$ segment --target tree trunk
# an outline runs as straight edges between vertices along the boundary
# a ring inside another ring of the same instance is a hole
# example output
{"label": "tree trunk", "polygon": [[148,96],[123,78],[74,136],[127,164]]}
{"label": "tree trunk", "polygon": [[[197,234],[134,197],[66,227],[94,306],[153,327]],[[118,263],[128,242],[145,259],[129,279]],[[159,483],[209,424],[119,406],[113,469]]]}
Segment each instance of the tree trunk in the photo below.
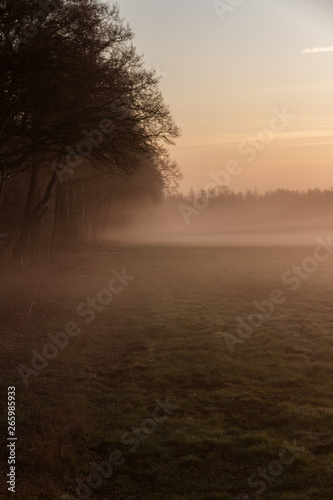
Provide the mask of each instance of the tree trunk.
{"label": "tree trunk", "polygon": [[12,259],[16,261],[23,259],[27,243],[35,223],[39,221],[47,211],[47,204],[52,195],[52,191],[54,186],[59,179],[54,171],[44,194],[41,200],[37,203],[36,207],[32,210],[32,202],[36,187],[37,175],[37,168],[32,165],[32,171],[30,184],[26,203],[24,219],[21,231],[12,254]]}
{"label": "tree trunk", "polygon": [[57,238],[58,224],[60,208],[60,202],[61,192],[60,184],[58,184],[57,187],[55,201],[55,205],[53,217],[53,224],[51,237],[50,248],[50,262],[53,262],[54,256],[56,250],[57,242]]}
{"label": "tree trunk", "polygon": [[4,165],[1,170],[0,187],[0,206],[1,208],[1,204],[3,195],[4,185],[6,174],[6,169],[5,165]]}

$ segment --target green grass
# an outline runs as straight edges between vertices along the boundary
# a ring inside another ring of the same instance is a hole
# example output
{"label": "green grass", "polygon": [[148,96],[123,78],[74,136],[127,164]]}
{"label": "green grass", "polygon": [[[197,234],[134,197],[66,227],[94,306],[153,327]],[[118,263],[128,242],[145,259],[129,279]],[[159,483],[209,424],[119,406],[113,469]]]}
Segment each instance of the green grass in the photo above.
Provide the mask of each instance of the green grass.
{"label": "green grass", "polygon": [[[185,247],[137,247],[88,249],[39,273],[30,270],[19,287],[15,282],[1,291],[1,414],[6,415],[6,386],[15,385],[17,389],[17,499],[60,499],[64,493],[75,495],[76,477],[84,479],[95,471],[90,463],[107,461],[112,450],[119,450],[124,460],[92,495],[90,499],[201,500],[234,499],[243,492],[252,499],[261,498],[272,500],[333,499],[332,473],[333,463],[333,316],[332,308],[333,256],[293,293],[281,280],[282,273],[312,254],[314,248],[187,248]],[[49,341],[47,333],[62,330],[68,321],[77,321],[83,331],[25,387],[17,371],[17,364],[30,364],[32,348],[40,351]],[[254,312],[253,301],[265,301],[276,288],[282,289],[287,299],[261,327],[231,353],[218,331],[236,335],[237,318]],[[123,269],[136,278],[88,325],[74,312],[77,306],[106,287],[113,269]],[[132,451],[122,441],[123,435],[142,425],[156,407],[155,399],[167,399],[179,407]],[[259,495],[247,482],[250,476],[277,460],[286,443],[299,447],[298,457]],[[6,490],[6,426],[2,426],[1,445],[1,499],[14,498]],[[36,302],[26,319],[32,301]]]}

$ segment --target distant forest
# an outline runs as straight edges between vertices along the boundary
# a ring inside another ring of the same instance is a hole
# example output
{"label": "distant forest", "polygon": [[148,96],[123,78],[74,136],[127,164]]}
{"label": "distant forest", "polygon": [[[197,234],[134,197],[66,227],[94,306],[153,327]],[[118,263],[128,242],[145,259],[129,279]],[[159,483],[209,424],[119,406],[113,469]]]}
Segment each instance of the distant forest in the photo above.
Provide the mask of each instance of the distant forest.
{"label": "distant forest", "polygon": [[[169,197],[166,201],[171,206],[177,206],[186,222],[195,224],[195,220],[204,220],[206,224],[215,226],[215,215],[219,214],[223,219],[224,223],[231,227],[237,223],[242,224],[245,228],[249,225],[260,226],[261,222],[266,227],[268,223],[272,229],[276,226],[289,226],[294,221],[309,228],[312,219],[317,225],[322,217],[323,223],[332,217],[333,203],[333,187],[323,190],[317,189],[309,189],[304,191],[281,189],[260,193],[256,190],[248,190],[244,192],[235,192],[224,186],[207,191],[201,190],[196,192],[192,189],[188,195],[178,195]],[[191,213],[193,208],[195,212]]]}
{"label": "distant forest", "polygon": [[[222,236],[237,233],[244,235],[258,233],[273,233],[283,232],[291,235],[306,232],[319,235],[320,231],[328,229],[332,226],[333,196],[333,187],[322,190],[316,188],[303,191],[297,190],[279,189],[260,193],[256,190],[248,190],[244,192],[234,192],[224,185],[208,191],[202,190],[195,191],[191,190],[188,194],[178,193],[172,193],[164,197],[164,202],[156,206],[149,204],[143,209],[138,207],[134,210],[128,210],[126,216],[128,231],[118,228],[118,233],[120,238],[125,235],[128,240],[135,236],[140,240],[140,234],[145,235],[149,240],[149,235],[163,235],[167,236],[174,235],[180,238],[187,235],[218,235],[222,237],[221,242],[229,242]],[[253,239],[254,244],[259,240]]]}
{"label": "distant forest", "polygon": [[333,205],[333,188],[321,190],[319,188],[304,190],[298,190],[278,189],[260,193],[256,190],[248,190],[244,192],[237,192],[230,190],[228,187],[222,186],[207,191],[203,189],[196,191],[192,189],[187,195],[183,194],[177,194],[167,198],[167,202],[171,204],[183,204],[196,210],[204,212],[210,207],[210,210],[223,209],[248,210],[261,208],[269,211],[261,213],[262,217],[266,218],[271,209],[271,213],[280,221],[283,216],[308,218],[315,214],[330,215]]}

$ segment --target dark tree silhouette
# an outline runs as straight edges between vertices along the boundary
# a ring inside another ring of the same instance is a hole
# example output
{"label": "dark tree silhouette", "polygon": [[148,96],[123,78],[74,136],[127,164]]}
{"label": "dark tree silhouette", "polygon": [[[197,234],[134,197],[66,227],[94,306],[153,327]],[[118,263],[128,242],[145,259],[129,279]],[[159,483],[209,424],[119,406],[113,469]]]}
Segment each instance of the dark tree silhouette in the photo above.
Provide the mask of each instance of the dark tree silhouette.
{"label": "dark tree silhouette", "polygon": [[7,182],[25,171],[29,174],[24,213],[13,256],[20,259],[34,228],[48,211],[55,186],[63,181],[74,183],[99,176],[114,175],[120,172],[129,175],[145,165],[158,170],[162,177],[178,177],[177,166],[164,160],[167,156],[166,148],[180,134],[158,88],[159,81],[154,72],[144,69],[142,59],[137,54],[132,44],[133,34],[120,18],[117,6],[110,7],[98,0],[61,0],[48,3],[42,16],[39,2],[25,0],[0,1],[1,30],[0,35],[0,62],[2,70],[0,82],[0,201]]}

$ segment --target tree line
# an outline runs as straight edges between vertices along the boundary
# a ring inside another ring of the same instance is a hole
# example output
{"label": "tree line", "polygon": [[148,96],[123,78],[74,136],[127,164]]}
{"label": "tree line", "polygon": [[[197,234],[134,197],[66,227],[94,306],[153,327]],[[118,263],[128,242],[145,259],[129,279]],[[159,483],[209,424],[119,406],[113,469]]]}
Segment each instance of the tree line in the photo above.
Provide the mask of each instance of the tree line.
{"label": "tree line", "polygon": [[328,189],[311,188],[304,190],[278,189],[260,193],[256,189],[239,192],[234,191],[226,186],[221,185],[214,188],[197,190],[192,189],[187,193],[173,193],[166,197],[163,209],[163,215],[173,221],[179,230],[183,226],[183,231],[200,230],[204,231],[208,230],[221,231],[225,229],[232,229],[237,227],[242,230],[250,229],[253,225],[264,224],[266,228],[277,226],[290,226],[293,222],[306,227],[318,227],[328,225],[333,205],[333,186]]}

